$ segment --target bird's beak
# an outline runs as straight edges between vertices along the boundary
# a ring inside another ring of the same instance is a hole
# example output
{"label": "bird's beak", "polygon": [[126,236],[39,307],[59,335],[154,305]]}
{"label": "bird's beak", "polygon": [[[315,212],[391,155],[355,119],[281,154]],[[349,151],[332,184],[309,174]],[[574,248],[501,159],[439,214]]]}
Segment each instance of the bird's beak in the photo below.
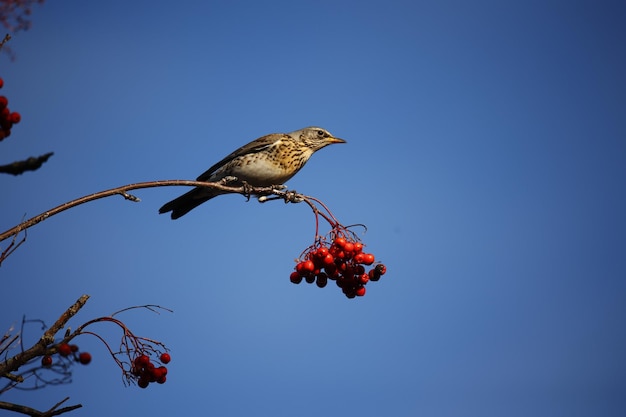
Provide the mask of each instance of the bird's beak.
{"label": "bird's beak", "polygon": [[329,143],[333,144],[338,143],[348,143],[344,140],[339,138],[331,137],[327,139]]}

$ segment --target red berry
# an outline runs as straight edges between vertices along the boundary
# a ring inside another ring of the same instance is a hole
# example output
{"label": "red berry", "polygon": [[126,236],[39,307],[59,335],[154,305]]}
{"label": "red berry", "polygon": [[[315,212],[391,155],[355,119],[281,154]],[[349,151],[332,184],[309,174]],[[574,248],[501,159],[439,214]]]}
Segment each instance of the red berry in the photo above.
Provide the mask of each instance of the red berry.
{"label": "red berry", "polygon": [[147,388],[149,384],[150,381],[146,378],[142,376],[142,377],[139,378],[137,383],[140,388]]}
{"label": "red berry", "polygon": [[323,257],[322,262],[325,266],[327,266],[333,264],[334,264],[334,256],[329,253],[328,253]]}
{"label": "red berry", "polygon": [[364,273],[360,275],[359,276],[359,282],[364,285],[369,281],[369,275]]}
{"label": "red berry", "polygon": [[171,357],[169,353],[162,353],[160,356],[160,360],[163,364],[167,364],[171,361]]}
{"label": "red berry", "polygon": [[72,350],[70,346],[66,343],[63,343],[58,346],[58,351],[60,355],[65,357],[71,354]]}
{"label": "red berry", "polygon": [[363,244],[359,242],[355,242],[354,245],[354,252],[356,253],[360,253],[363,249]]}
{"label": "red berry", "polygon": [[334,241],[334,244],[341,248],[343,248],[346,242],[345,238],[341,237],[337,237]]}
{"label": "red berry", "polygon": [[73,344],[71,345],[70,346],[71,352],[77,352],[79,349],[77,345]]}
{"label": "red berry", "polygon": [[326,273],[322,272],[321,271],[318,275],[317,273],[316,285],[320,288],[324,288],[327,284],[328,277]]}
{"label": "red berry", "polygon": [[134,361],[135,366],[138,368],[142,368],[149,364],[150,362],[150,358],[146,355],[141,355],[137,357],[136,357]]}
{"label": "red berry", "polygon": [[315,266],[313,262],[310,260],[306,260],[304,263],[303,268],[302,266],[303,271],[309,272],[313,272],[315,270]]}
{"label": "red berry", "polygon": [[0,88],[2,88],[4,84],[4,82],[2,78],[0,78]]}
{"label": "red berry", "polygon": [[86,365],[90,363],[92,358],[90,353],[86,352],[81,352],[79,355],[79,362],[84,365]]}
{"label": "red berry", "polygon": [[7,107],[8,103],[8,99],[4,96],[0,96],[0,108],[4,108]]}
{"label": "red berry", "polygon": [[375,262],[375,258],[373,254],[364,254],[363,261],[362,263],[366,265],[370,265]]}
{"label": "red berry", "polygon": [[161,376],[156,379],[156,381],[158,384],[162,384],[165,383],[167,378],[165,374],[162,374]]}
{"label": "red berry", "polygon": [[383,264],[378,264],[374,269],[376,270],[379,275],[384,275],[386,272],[386,266]]}
{"label": "red berry", "polygon": [[314,282],[315,280],[315,275],[313,274],[309,274],[304,277],[305,281],[310,284]]}
{"label": "red berry", "polygon": [[42,357],[41,362],[42,366],[46,367],[50,367],[52,365],[53,361],[52,357],[50,355],[46,355]]}
{"label": "red berry", "polygon": [[303,278],[301,274],[296,271],[295,271],[290,274],[290,281],[295,284],[299,284],[302,280]]}
{"label": "red berry", "polygon": [[350,242],[346,242],[343,246],[344,251],[349,252],[353,252],[354,250],[354,243]]}
{"label": "red berry", "polygon": [[328,254],[328,248],[324,246],[320,246],[316,251],[316,255],[321,258],[322,258]]}
{"label": "red berry", "polygon": [[14,112],[9,115],[9,120],[14,124],[16,124],[20,122],[21,121],[21,117],[20,113],[16,112]]}
{"label": "red berry", "polygon": [[366,288],[362,286],[356,289],[355,294],[357,296],[364,296],[366,292]]}

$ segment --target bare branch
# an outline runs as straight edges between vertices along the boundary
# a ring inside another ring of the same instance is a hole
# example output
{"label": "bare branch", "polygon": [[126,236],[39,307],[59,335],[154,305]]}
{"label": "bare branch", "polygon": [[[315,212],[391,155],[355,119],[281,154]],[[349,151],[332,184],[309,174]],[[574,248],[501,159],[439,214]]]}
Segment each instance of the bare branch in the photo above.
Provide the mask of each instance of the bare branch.
{"label": "bare branch", "polygon": [[132,201],[137,201],[137,198],[128,194],[127,191],[138,189],[150,188],[168,186],[188,186],[214,188],[227,192],[240,194],[248,196],[251,194],[258,195],[267,195],[272,194],[276,191],[276,187],[257,187],[243,186],[233,187],[225,185],[221,183],[214,183],[198,181],[180,180],[161,180],[130,184],[95,193],[67,202],[27,220],[12,228],[0,234],[0,241],[7,239],[41,222],[54,215],[79,205],[92,201],[114,195],[121,195],[125,198]]}
{"label": "bare branch", "polygon": [[65,398],[46,411],[40,411],[27,406],[21,405],[5,402],[0,402],[0,409],[3,409],[27,415],[33,417],[51,417],[59,415],[83,407],[79,404],[61,408],[59,409],[58,407],[69,399],[69,397]]}

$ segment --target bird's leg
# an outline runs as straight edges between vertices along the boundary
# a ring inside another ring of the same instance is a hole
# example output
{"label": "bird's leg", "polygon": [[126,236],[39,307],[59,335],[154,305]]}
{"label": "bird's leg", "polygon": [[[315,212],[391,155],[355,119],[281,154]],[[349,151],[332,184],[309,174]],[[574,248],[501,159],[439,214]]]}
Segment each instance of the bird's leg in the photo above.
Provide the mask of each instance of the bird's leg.
{"label": "bird's leg", "polygon": [[243,194],[247,199],[247,201],[249,201],[251,197],[254,190],[254,187],[249,184],[245,181],[242,181]]}

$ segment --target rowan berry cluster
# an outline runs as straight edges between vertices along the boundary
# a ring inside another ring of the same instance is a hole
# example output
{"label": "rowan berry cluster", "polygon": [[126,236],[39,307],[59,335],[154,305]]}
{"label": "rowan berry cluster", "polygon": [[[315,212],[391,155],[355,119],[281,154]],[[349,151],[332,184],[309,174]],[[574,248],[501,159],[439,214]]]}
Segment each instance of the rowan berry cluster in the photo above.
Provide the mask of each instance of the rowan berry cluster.
{"label": "rowan berry cluster", "polygon": [[[0,141],[9,136],[10,136],[13,125],[19,123],[21,119],[21,115],[17,112],[11,112],[8,107],[8,99],[4,96],[0,96]],[[0,88],[2,88],[4,83],[1,77],[0,80]]]}
{"label": "rowan berry cluster", "polygon": [[[166,376],[168,371],[166,367],[162,365],[157,367],[151,360],[150,355],[142,354],[135,357],[133,361],[130,373],[137,378],[137,385],[141,388],[147,388],[150,383],[155,383],[162,384],[166,382]],[[171,359],[170,354],[166,353],[162,353],[159,358],[161,363],[165,364],[169,363]]]}
{"label": "rowan berry cluster", "polygon": [[290,277],[291,282],[298,284],[304,280],[311,285],[314,281],[318,287],[322,288],[326,286],[329,280],[333,280],[342,291],[346,297],[351,298],[364,296],[366,292],[365,285],[370,281],[378,281],[386,271],[386,267],[381,262],[366,272],[366,267],[374,264],[376,258],[373,254],[363,252],[364,245],[353,235],[335,229],[330,233],[331,239],[330,244],[324,239],[320,239],[313,245],[306,250],[298,261]]}
{"label": "rowan berry cluster", "polygon": [[[86,365],[90,363],[92,358],[90,352],[79,352],[78,346],[74,344],[61,343],[56,347],[56,351],[62,360],[72,360],[81,364]],[[42,366],[47,367],[52,366],[53,362],[53,356],[47,354],[42,357],[41,362]]]}

